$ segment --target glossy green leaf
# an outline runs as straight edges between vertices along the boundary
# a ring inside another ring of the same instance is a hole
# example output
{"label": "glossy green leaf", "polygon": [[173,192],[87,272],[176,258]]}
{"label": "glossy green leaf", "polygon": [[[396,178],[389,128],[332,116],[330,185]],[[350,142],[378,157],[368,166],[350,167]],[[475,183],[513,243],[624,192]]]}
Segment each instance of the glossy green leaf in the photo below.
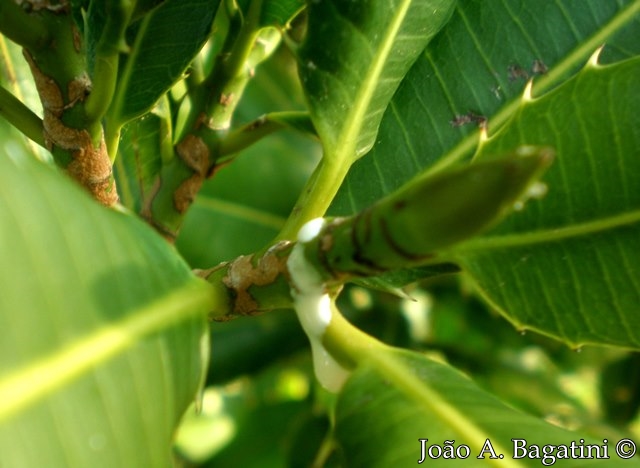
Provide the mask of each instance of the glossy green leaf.
{"label": "glossy green leaf", "polygon": [[151,220],[152,201],[158,190],[157,177],[162,169],[163,165],[168,165],[175,157],[173,146],[171,128],[171,117],[169,113],[168,104],[165,99],[160,101],[153,111],[142,118],[134,120],[125,126],[122,132],[119,147],[119,156],[116,160],[114,168],[121,201],[126,207]]}
{"label": "glossy green leaf", "polygon": [[171,437],[184,409],[192,402],[202,374],[205,315],[212,305],[209,288],[196,279],[171,247],[143,223],[126,214],[102,208],[64,176],[43,164],[2,151],[0,161],[0,326],[4,334],[0,344],[0,466],[171,466]]}
{"label": "glossy green leaf", "polygon": [[[345,454],[346,466],[386,467],[393,466],[414,466],[421,458],[421,439],[428,439],[427,447],[433,444],[443,446],[445,441],[453,441],[456,447],[463,444],[469,446],[469,457],[465,459],[427,459],[424,466],[540,466],[541,459],[512,459],[515,452],[512,438],[525,439],[526,445],[567,444],[584,438],[586,444],[603,445],[603,441],[590,439],[552,425],[509,407],[451,367],[415,353],[396,351],[383,356],[371,358],[371,365],[359,369],[347,382],[339,397],[336,412],[336,437]],[[590,466],[603,463],[594,459],[570,460],[562,459],[562,466]],[[485,452],[484,462],[477,459],[488,438],[497,457],[503,455],[503,460],[489,460],[489,450]],[[617,458],[610,445],[608,453],[612,460]],[[638,461],[628,460],[629,466],[639,466]]]}
{"label": "glossy green leaf", "polygon": [[374,142],[383,113],[402,78],[429,41],[449,18],[455,1],[447,0],[415,0],[346,2],[341,0],[332,0],[310,3],[306,38],[299,52],[299,74],[309,102],[312,118],[325,147],[326,157],[349,163],[369,150]]}
{"label": "glossy green leaf", "polygon": [[130,27],[129,51],[122,59],[117,92],[109,114],[114,122],[124,123],[148,111],[164,93],[168,91],[173,84],[181,78],[186,68],[200,50],[209,36],[219,0],[167,0]]}
{"label": "glossy green leaf", "polygon": [[[376,143],[371,152],[352,167],[330,210],[331,214],[344,215],[357,212],[398,187],[421,171],[444,158],[448,161],[472,156],[478,141],[476,124],[471,123],[458,127],[450,125],[456,116],[471,112],[489,117],[489,129],[507,118],[523,91],[527,79],[510,75],[509,66],[518,65],[531,77],[534,60],[541,60],[557,79],[579,69],[598,46],[607,43],[602,55],[604,60],[620,59],[640,53],[640,18],[628,12],[629,6],[638,9],[637,1],[628,0],[609,1],[593,0],[508,0],[497,2],[477,0],[458,1],[451,19],[427,47],[402,82],[383,118]],[[615,17],[624,24],[611,27],[609,23]],[[535,75],[538,82],[546,77]]]}
{"label": "glossy green leaf", "polygon": [[[264,27],[271,26],[284,27],[304,8],[305,0],[261,0],[261,8],[259,26]],[[246,16],[252,0],[240,0],[238,3],[244,11]]]}
{"label": "glossy green leaf", "polygon": [[640,94],[637,90],[637,78],[640,74],[640,57],[602,67],[591,62],[576,76],[558,88],[534,99],[525,99],[511,121],[479,149],[477,159],[482,160],[514,143],[553,144],[559,157],[547,176],[548,193],[543,199],[528,203],[523,211],[514,215],[486,237],[472,241],[457,255],[462,266],[468,271],[484,296],[519,328],[531,328],[559,338],[574,346],[590,343],[605,343],[637,348],[640,344],[640,318],[637,313],[640,296],[640,278],[636,267],[640,262],[640,121],[636,110],[640,104]]}
{"label": "glossy green leaf", "polygon": [[263,9],[261,17],[261,23],[266,26],[270,25],[281,26],[285,26],[293,19],[296,14],[302,10],[305,4],[305,0],[263,0]]}

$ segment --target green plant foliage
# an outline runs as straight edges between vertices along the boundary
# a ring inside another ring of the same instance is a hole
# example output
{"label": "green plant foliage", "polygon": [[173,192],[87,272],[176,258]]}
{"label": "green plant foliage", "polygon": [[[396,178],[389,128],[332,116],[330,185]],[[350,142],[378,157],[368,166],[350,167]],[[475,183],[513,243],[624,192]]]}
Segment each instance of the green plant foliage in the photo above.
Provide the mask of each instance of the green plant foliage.
{"label": "green plant foliage", "polygon": [[[640,193],[637,189],[636,175],[640,172],[640,136],[635,109],[640,103],[637,93],[633,92],[640,69],[640,61],[636,58],[612,65],[599,66],[591,62],[576,76],[556,89],[533,100],[525,99],[512,119],[480,148],[476,160],[482,160],[517,141],[535,144],[553,144],[557,148],[558,160],[546,179],[551,188],[544,199],[530,203],[522,212],[516,214],[486,237],[475,241],[468,251],[457,254],[460,263],[476,281],[484,296],[520,328],[532,328],[560,338],[574,346],[596,342],[636,347],[640,344],[637,305],[640,301],[640,284],[634,266],[640,262]],[[625,100],[612,98],[618,92]]]}
{"label": "green plant foliage", "polygon": [[[540,460],[514,460],[513,438],[527,439],[528,445],[570,445],[572,441],[583,438],[586,444],[604,445],[603,441],[593,440],[556,427],[511,408],[480,388],[465,376],[447,366],[415,353],[395,351],[387,356],[373,357],[371,365],[360,368],[347,383],[338,400],[336,411],[336,435],[345,455],[347,466],[370,466],[375,467],[412,466],[420,460],[421,448],[419,438],[429,439],[427,447],[434,444],[444,447],[444,441],[452,441],[455,447],[463,444],[469,446],[469,458],[453,460],[442,458],[425,460],[426,466],[478,466],[481,462],[477,460],[488,439],[497,457],[503,455],[502,459],[490,460],[490,449],[485,452],[485,463],[513,467],[540,465]],[[564,460],[563,466],[590,466],[602,463],[598,460]],[[629,460],[630,467],[640,463]]]}
{"label": "green plant foliage", "polygon": [[[509,0],[502,2],[487,2],[479,0],[458,1],[453,15],[443,31],[426,47],[400,85],[382,120],[376,144],[368,155],[355,163],[335,199],[330,212],[336,215],[352,214],[362,209],[398,187],[424,169],[443,159],[447,161],[471,156],[477,144],[477,126],[472,123],[455,128],[450,123],[456,116],[471,112],[489,117],[489,130],[493,128],[496,116],[501,124],[509,114],[508,110],[519,100],[526,82],[526,77],[509,73],[509,67],[517,65],[530,77],[542,78],[531,71],[534,60],[541,60],[553,74],[560,78],[581,68],[595,49],[607,42],[603,55],[618,59],[638,54],[638,19],[615,32],[621,35],[620,39],[605,27],[614,16],[635,2],[629,1],[572,0],[568,1],[542,0],[532,3],[526,0]],[[584,47],[588,40],[591,47]]]}
{"label": "green plant foliage", "polygon": [[130,27],[129,36],[130,42],[129,49],[120,64],[121,72],[118,84],[118,89],[110,114],[115,122],[124,123],[148,111],[156,102],[182,75],[209,36],[219,0],[167,0],[149,14]]}
{"label": "green plant foliage", "polygon": [[[185,224],[177,241],[177,247],[192,266],[204,268],[262,248],[277,235],[318,158],[319,149],[316,141],[291,132],[283,132],[269,137],[242,151],[233,163],[221,169],[217,176],[205,184],[185,220]],[[280,54],[257,69],[255,78],[250,82],[234,117],[240,125],[249,122],[270,111],[280,111],[303,108],[301,93],[297,82],[291,74],[282,72],[291,70],[291,61]],[[228,241],[230,236],[235,240],[231,245]],[[288,93],[281,87],[284,82]]]}
{"label": "green plant foliage", "polygon": [[[294,16],[302,10],[305,4],[304,0],[261,0],[260,26],[268,27],[269,26],[284,27],[292,20]],[[247,13],[251,2],[250,0],[240,0],[239,3],[243,10]]]}
{"label": "green plant foliage", "polygon": [[338,150],[350,162],[357,156],[364,154],[373,144],[383,112],[404,75],[429,41],[449,18],[454,1],[445,0],[419,1],[404,0],[396,2],[354,2],[328,1],[312,3],[309,8],[309,19],[306,39],[299,53],[299,73],[309,101],[312,117],[329,158]]}
{"label": "green plant foliage", "polygon": [[201,344],[205,326],[203,313],[212,305],[208,289],[195,279],[175,252],[147,227],[129,216],[99,207],[62,175],[35,161],[3,152],[0,158],[0,266],[0,327],[5,331],[0,346],[0,466],[168,466],[170,437],[181,415],[192,399],[204,366]]}
{"label": "green plant foliage", "polygon": [[121,156],[116,162],[116,175],[120,190],[122,203],[139,214],[151,210],[150,201],[156,189],[153,184],[163,165],[169,165],[174,157],[172,143],[171,125],[167,102],[164,98],[145,118],[135,120],[126,125],[122,132],[119,151]]}
{"label": "green plant foliage", "polygon": [[[542,466],[541,458],[514,459],[513,438],[526,439],[528,445],[608,444],[608,460],[558,458],[557,466],[639,466],[638,456],[620,463],[615,442],[640,439],[639,349],[640,175],[640,0],[72,0],[68,1],[0,0],[0,467],[269,467],[416,466],[424,444],[469,446],[468,459],[426,459],[426,466]],[[67,173],[36,160],[59,162]],[[490,459],[490,448],[505,458]]]}

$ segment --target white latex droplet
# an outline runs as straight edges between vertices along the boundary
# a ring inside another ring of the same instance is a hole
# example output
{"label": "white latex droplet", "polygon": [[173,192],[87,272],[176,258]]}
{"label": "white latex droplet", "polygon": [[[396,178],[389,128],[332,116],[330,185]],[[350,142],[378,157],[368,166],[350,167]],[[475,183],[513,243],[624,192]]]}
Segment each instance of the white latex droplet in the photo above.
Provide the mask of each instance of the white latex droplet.
{"label": "white latex droplet", "polygon": [[323,387],[332,392],[338,392],[349,375],[349,371],[343,368],[329,353],[322,344],[322,338],[332,318],[331,299],[325,292],[325,287],[321,276],[305,257],[304,252],[304,243],[312,240],[320,233],[325,221],[320,217],[305,224],[300,230],[298,236],[298,243],[294,246],[287,262],[287,266],[294,287],[292,294],[295,309],[299,320],[310,341],[316,377]]}
{"label": "white latex droplet", "polygon": [[322,218],[316,218],[304,224],[299,231],[297,237],[299,242],[306,243],[304,242],[309,242],[315,238],[318,235],[325,223],[325,220]]}

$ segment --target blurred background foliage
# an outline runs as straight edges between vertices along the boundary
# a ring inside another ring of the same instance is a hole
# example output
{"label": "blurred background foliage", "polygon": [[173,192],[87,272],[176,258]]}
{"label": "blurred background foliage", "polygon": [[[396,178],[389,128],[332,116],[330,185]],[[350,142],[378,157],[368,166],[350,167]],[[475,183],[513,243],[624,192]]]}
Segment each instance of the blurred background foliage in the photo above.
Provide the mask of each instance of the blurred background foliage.
{"label": "blurred background foliage", "polygon": [[[611,348],[573,348],[535,333],[519,331],[474,296],[461,275],[451,274],[413,284],[403,296],[347,284],[340,297],[339,308],[358,326],[386,343],[423,352],[454,366],[472,377],[479,385],[515,407],[554,424],[598,438],[640,437],[640,422],[636,414],[640,403],[640,376],[640,359],[639,354]],[[315,382],[306,338],[291,309],[223,323],[211,322],[212,352],[202,414],[196,415],[193,408],[186,414],[177,437],[175,450],[183,466],[303,467],[314,459],[317,466],[342,466],[341,452],[331,440],[331,423],[326,413],[336,399]],[[262,248],[276,235],[321,152],[317,142],[296,134],[281,131],[250,148],[206,183],[188,216],[176,246],[193,267],[206,267]],[[269,110],[303,109],[303,98],[298,89],[292,56],[283,48],[274,59],[258,69],[236,113],[240,123],[247,122]],[[282,89],[295,89],[295,93],[284,93]]]}
{"label": "blurred background foliage", "polygon": [[[570,349],[563,344],[535,334],[519,332],[470,293],[463,276],[453,274],[411,285],[405,298],[348,284],[340,297],[340,309],[361,328],[389,344],[420,351],[447,362],[468,374],[481,386],[513,406],[555,424],[599,438],[640,437],[640,357],[638,353],[609,348]],[[317,466],[340,466],[342,456],[331,440],[331,425],[326,410],[334,404],[334,397],[319,387],[313,376],[307,342],[292,311],[278,311],[261,316],[211,324],[212,351],[201,415],[190,408],[176,437],[175,453],[182,467],[232,466],[257,467],[307,466],[309,460],[316,460]],[[272,135],[243,152],[232,165],[223,168],[202,188],[177,241],[177,248],[193,268],[208,267],[263,248],[277,234],[320,155],[319,142],[285,131]],[[295,72],[295,63],[285,47],[274,58],[259,68],[247,89],[235,117],[235,123],[246,123],[269,111],[305,109]],[[0,118],[0,143],[7,154],[24,154],[41,151]],[[1,82],[8,87],[17,85],[9,68],[0,66]],[[17,83],[25,95],[26,102],[34,102],[28,83]]]}

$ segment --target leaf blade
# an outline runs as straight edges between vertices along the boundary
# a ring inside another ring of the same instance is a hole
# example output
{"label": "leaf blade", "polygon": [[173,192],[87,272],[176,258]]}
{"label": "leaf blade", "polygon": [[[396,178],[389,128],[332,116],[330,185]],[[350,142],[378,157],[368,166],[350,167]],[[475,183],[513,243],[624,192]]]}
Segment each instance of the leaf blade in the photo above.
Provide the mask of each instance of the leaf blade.
{"label": "leaf blade", "polygon": [[396,6],[385,2],[322,2],[310,5],[307,37],[301,48],[299,72],[310,104],[312,118],[330,158],[333,152],[338,151],[345,154],[345,159],[352,160],[367,152],[373,143],[383,111],[401,79],[423,48],[448,19],[453,3],[447,0],[420,2],[402,0]]}
{"label": "leaf blade", "polygon": [[117,89],[109,114],[115,125],[121,125],[148,111],[165,92],[180,78],[209,36],[219,0],[213,2],[205,0],[167,0],[158,6],[129,29],[128,33],[134,36],[132,48],[120,63],[121,72]]}
{"label": "leaf blade", "polygon": [[[520,109],[510,122],[479,149],[478,159],[483,159],[502,144],[526,138],[527,142],[553,141],[558,150],[557,165],[548,174],[549,193],[541,200],[530,204],[523,212],[513,216],[486,237],[469,243],[467,253],[460,253],[460,261],[479,287],[483,296],[519,328],[531,328],[561,339],[575,347],[588,343],[600,343],[631,347],[640,347],[640,338],[635,331],[638,325],[635,312],[640,284],[633,266],[639,261],[640,203],[636,175],[640,169],[637,156],[640,134],[636,129],[637,117],[631,109],[640,102],[632,77],[640,72],[640,59],[636,58],[602,67],[591,62],[576,76],[551,92],[532,100],[524,100]],[[509,279],[498,273],[499,267],[510,270]]]}
{"label": "leaf blade", "polygon": [[51,169],[28,159],[3,156],[0,160],[3,201],[0,205],[0,238],[2,242],[0,278],[0,323],[8,331],[0,344],[0,391],[4,397],[0,407],[0,463],[9,466],[84,466],[96,462],[95,450],[102,451],[98,466],[117,466],[134,461],[144,467],[169,465],[171,436],[181,414],[192,399],[202,374],[202,336],[206,330],[205,313],[213,303],[208,289],[155,233],[134,218],[98,206],[78,188]]}
{"label": "leaf blade", "polygon": [[[367,158],[362,158],[353,165],[330,210],[334,215],[345,215],[357,212],[427,168],[443,164],[442,157],[451,162],[471,157],[478,142],[478,132],[473,124],[455,127],[450,123],[456,116],[473,112],[487,117],[491,126],[494,117],[518,100],[525,85],[525,78],[510,78],[510,65],[519,65],[530,77],[533,60],[542,60],[549,70],[549,75],[555,74],[555,66],[560,65],[563,71],[556,79],[564,77],[581,66],[592,51],[606,41],[603,57],[607,60],[626,58],[639,53],[637,35],[638,17],[615,30],[615,35],[601,40],[583,54],[574,53],[591,37],[597,37],[630,8],[635,8],[634,1],[604,3],[596,1],[580,2],[558,2],[554,0],[544,0],[534,9],[524,0],[510,0],[506,2],[488,4],[476,1],[458,2],[451,20],[427,47],[400,85],[381,123],[377,142]],[[500,49],[494,48],[493,44],[505,44]],[[508,113],[502,117],[500,124],[508,118]]]}
{"label": "leaf blade", "polygon": [[[492,462],[498,466],[523,466],[540,461],[513,460],[513,438],[526,439],[527,445],[570,444],[580,436],[515,410],[480,388],[469,379],[447,365],[433,361],[417,353],[395,350],[384,356],[372,357],[370,365],[357,370],[347,382],[339,397],[336,410],[336,435],[344,451],[349,466],[408,466],[420,460],[420,439],[429,439],[428,445],[434,444],[443,445],[444,440],[453,440],[456,446],[464,444],[470,447],[470,458],[461,462],[466,464],[479,455],[485,441],[489,439],[497,455],[502,454],[505,458],[490,460],[486,451],[484,462],[488,465]],[[428,460],[429,465],[446,466],[456,461],[442,458]],[[581,460],[562,460],[569,466],[583,466],[599,462]],[[599,443],[587,439],[586,444]]]}

